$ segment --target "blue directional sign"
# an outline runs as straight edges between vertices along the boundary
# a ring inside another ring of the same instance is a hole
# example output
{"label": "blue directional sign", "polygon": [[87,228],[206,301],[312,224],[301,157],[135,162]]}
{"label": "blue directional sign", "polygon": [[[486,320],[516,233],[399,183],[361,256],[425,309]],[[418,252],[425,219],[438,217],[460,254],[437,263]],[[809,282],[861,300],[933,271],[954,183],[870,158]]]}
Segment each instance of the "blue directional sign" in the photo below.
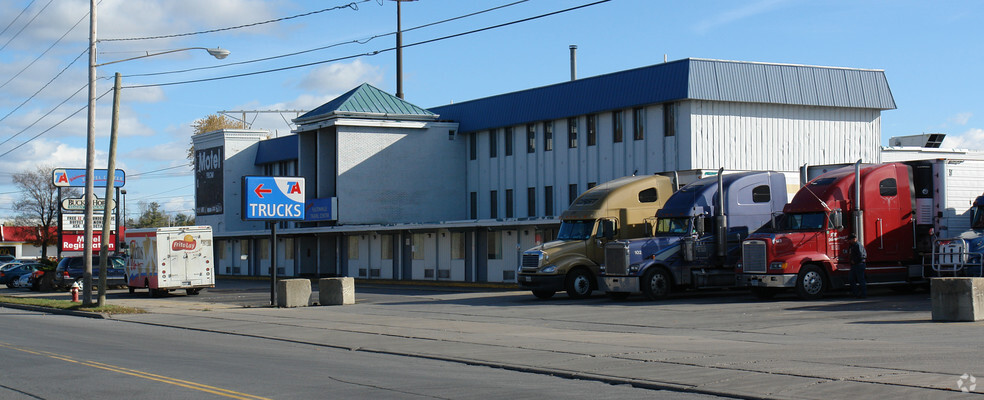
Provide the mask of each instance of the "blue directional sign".
{"label": "blue directional sign", "polygon": [[305,214],[305,188],[304,177],[278,177],[256,176],[243,176],[243,199],[242,220],[247,221],[269,221],[292,220],[304,220]]}
{"label": "blue directional sign", "polygon": [[[80,169],[58,168],[53,170],[53,184],[58,187],[86,187],[86,169]],[[108,169],[94,169],[94,187],[106,187],[108,178]],[[114,173],[114,187],[123,187],[125,184],[125,172],[117,168]]]}

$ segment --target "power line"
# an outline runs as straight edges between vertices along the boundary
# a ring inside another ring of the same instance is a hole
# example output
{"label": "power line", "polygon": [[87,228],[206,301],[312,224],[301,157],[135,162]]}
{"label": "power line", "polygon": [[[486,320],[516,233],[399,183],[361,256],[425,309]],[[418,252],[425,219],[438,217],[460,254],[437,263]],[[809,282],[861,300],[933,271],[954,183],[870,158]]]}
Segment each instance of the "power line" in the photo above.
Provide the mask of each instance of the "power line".
{"label": "power line", "polygon": [[[1,154],[0,153],[0,158],[8,154],[34,140],[58,126],[60,125],[80,112],[87,109],[88,105],[85,105],[68,116],[49,128],[36,135],[30,139]],[[48,115],[50,114],[66,102],[72,98],[70,97],[64,101],[43,116],[36,122],[31,124],[32,126]],[[113,88],[105,92],[96,98],[97,100],[112,92]],[[73,97],[82,90],[81,89],[71,96]],[[82,89],[88,87],[88,85],[82,87]],[[25,130],[31,127],[29,125]],[[17,134],[23,133],[23,130]]]}
{"label": "power line", "polygon": [[[123,75],[125,77],[140,77],[173,74],[218,68],[222,68],[271,60],[289,57],[313,52],[323,50],[348,44],[366,44],[375,39],[388,36],[394,35],[398,32],[393,32],[374,35],[367,38],[353,40],[335,43],[311,49],[257,59],[228,63],[224,63],[216,65],[161,72]],[[521,0],[511,3],[475,12],[430,23],[406,29],[402,32],[407,32],[449,22],[493,11],[529,1],[530,0]]]}
{"label": "power line", "polygon": [[171,38],[219,32],[257,26],[307,16],[334,10],[348,8],[358,11],[358,3],[365,3],[373,0],[361,0],[342,5],[302,14],[270,20],[231,27],[186,33],[145,37],[127,38],[119,38],[99,39],[100,42],[107,41],[126,41],[149,40]]}
{"label": "power line", "polygon": [[15,79],[22,73],[26,70],[32,66],[46,54],[56,45],[62,40],[78,26],[81,22],[85,20],[88,15],[88,11],[83,17],[64,34],[36,58],[30,63],[0,86],[2,88]]}
{"label": "power line", "polygon": [[62,105],[64,104],[80,93],[82,90],[88,87],[87,83],[81,87],[74,93],[60,103],[52,109],[42,116],[23,129],[2,142],[0,142],[0,146],[1,146],[12,140],[32,127],[56,110]]}
{"label": "power line", "polygon": [[128,176],[132,177],[135,177],[154,173],[169,170],[180,168],[187,168],[190,166],[188,165],[177,165],[179,166],[175,166],[144,172],[135,174],[131,174]]}
{"label": "power line", "polygon": [[[384,49],[369,52],[291,66],[246,73],[192,80],[163,83],[126,86],[124,88],[136,88],[157,87],[214,81],[283,71],[334,62],[365,56],[368,57],[395,50],[396,46]],[[611,1],[612,0],[601,0],[595,2],[513,21],[459,33],[413,43],[404,45],[403,48],[416,46],[490,30],[551,16],[584,8]]]}
{"label": "power line", "polygon": [[33,23],[36,18],[42,14],[47,7],[51,4],[53,0],[49,0],[49,2],[29,21],[2,46],[0,46],[0,51],[4,50],[6,47],[8,45],[17,37],[32,23]]}
{"label": "power line", "polygon": [[33,4],[35,0],[31,0],[27,6],[4,28],[3,31],[0,31],[0,36],[1,36],[23,15]]}
{"label": "power line", "polygon": [[[0,121],[3,121],[31,100],[47,87],[55,80],[59,77],[75,63],[80,57],[88,52],[88,48],[81,53],[71,62],[67,65],[50,80],[33,94],[8,113],[1,118],[0,117]],[[1,145],[7,142],[4,140],[4,142],[0,144]],[[74,96],[75,94],[71,95]]]}

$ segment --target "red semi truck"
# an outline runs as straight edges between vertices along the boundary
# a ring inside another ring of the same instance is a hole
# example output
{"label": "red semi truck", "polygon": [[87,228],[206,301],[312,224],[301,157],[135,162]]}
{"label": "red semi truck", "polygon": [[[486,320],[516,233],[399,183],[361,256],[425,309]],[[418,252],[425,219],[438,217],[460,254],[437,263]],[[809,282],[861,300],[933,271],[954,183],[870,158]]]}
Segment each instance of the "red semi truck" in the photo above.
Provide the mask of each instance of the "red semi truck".
{"label": "red semi truck", "polygon": [[736,271],[737,285],[749,287],[759,298],[770,298],[781,290],[794,289],[799,297],[806,299],[820,298],[829,290],[848,286],[849,263],[846,237],[854,232],[867,251],[867,279],[870,284],[911,285],[921,283],[934,274],[930,258],[936,238],[956,236],[970,228],[969,213],[974,200],[984,186],[984,161],[938,159],[867,165],[857,164],[832,170],[814,179],[800,189],[775,222],[775,228],[750,235],[742,244],[742,260]]}

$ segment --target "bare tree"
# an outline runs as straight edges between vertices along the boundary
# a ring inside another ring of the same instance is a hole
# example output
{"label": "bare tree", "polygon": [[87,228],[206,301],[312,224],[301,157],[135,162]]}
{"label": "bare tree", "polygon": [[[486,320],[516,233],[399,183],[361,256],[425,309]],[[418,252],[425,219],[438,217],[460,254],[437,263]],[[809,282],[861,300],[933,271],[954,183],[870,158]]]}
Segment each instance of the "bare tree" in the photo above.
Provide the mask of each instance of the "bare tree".
{"label": "bare tree", "polygon": [[[47,247],[57,243],[57,232],[53,232],[51,228],[58,226],[58,190],[53,181],[53,166],[39,166],[35,169],[13,174],[13,182],[21,192],[21,198],[13,204],[18,212],[15,218],[15,225],[35,228],[27,238],[28,243],[41,248],[42,259],[47,259]],[[62,192],[62,196],[69,197],[78,196],[79,190],[72,188],[65,188]]]}

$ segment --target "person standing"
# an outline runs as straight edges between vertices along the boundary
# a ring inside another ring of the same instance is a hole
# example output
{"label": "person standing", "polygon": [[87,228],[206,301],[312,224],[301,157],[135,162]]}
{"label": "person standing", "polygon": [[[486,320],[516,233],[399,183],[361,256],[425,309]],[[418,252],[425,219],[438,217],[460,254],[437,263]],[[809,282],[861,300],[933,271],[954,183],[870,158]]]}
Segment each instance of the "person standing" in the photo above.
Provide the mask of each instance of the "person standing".
{"label": "person standing", "polygon": [[849,280],[852,293],[856,298],[866,298],[866,281],[865,277],[866,263],[866,251],[863,245],[857,241],[857,236],[853,233],[848,236],[849,249],[848,249],[851,266],[849,276]]}

